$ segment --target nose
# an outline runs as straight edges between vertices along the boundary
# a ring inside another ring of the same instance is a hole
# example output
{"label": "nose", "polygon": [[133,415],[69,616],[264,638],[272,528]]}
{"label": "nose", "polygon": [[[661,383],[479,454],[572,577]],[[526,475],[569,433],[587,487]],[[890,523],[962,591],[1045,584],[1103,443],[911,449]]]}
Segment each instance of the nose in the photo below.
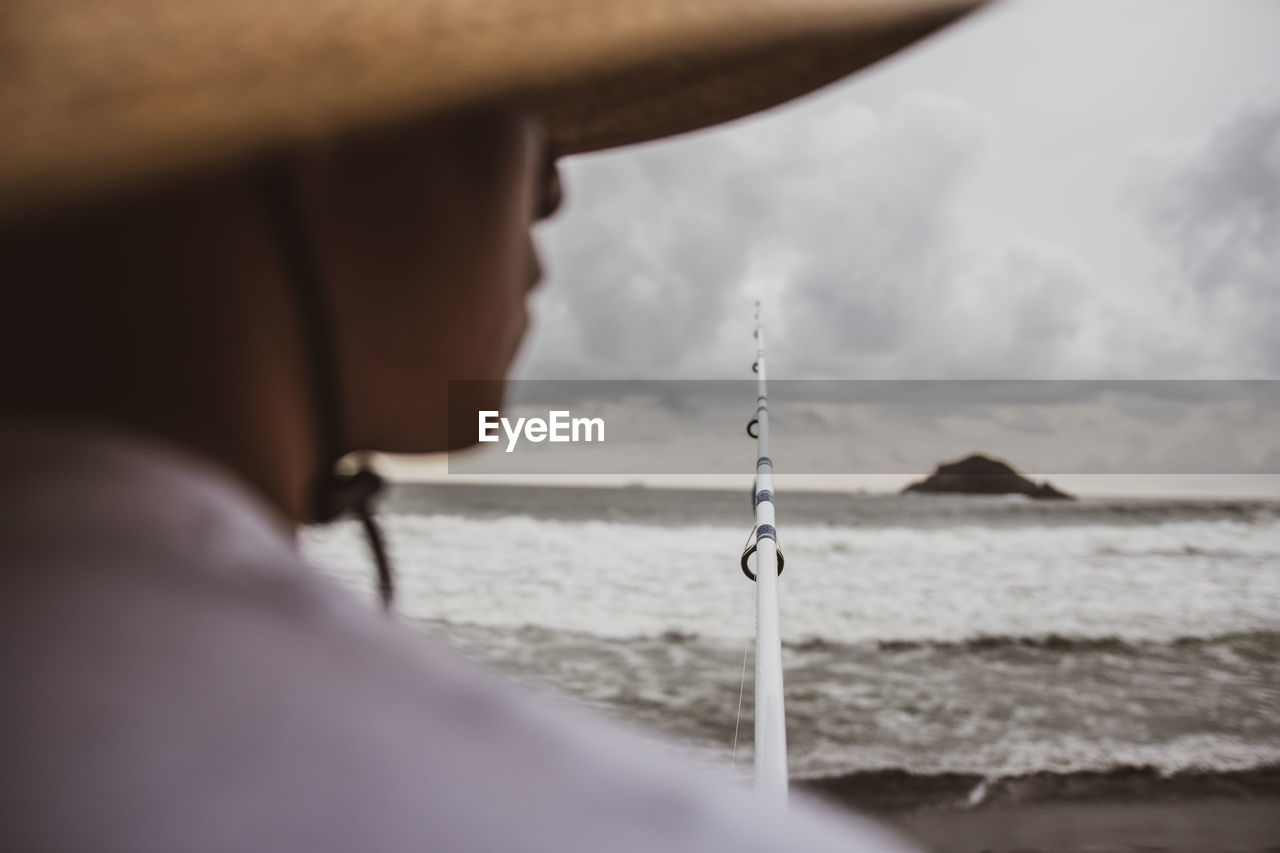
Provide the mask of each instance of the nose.
{"label": "nose", "polygon": [[553,157],[548,157],[544,170],[542,185],[543,192],[536,219],[541,220],[549,218],[559,210],[563,202],[563,188],[557,163]]}
{"label": "nose", "polygon": [[527,290],[531,291],[541,282],[544,272],[536,246],[531,235],[526,234],[525,245]]}

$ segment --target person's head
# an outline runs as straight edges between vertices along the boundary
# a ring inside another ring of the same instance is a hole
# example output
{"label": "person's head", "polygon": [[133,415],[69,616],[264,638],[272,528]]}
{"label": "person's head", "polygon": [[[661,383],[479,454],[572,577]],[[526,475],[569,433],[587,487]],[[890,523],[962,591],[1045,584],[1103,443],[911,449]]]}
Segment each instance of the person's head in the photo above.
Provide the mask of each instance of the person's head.
{"label": "person's head", "polygon": [[[537,276],[528,227],[559,203],[551,153],[570,154],[652,139],[744,115],[810,90],[880,58],[964,13],[979,0],[647,0],[641,16],[624,0],[575,9],[554,4],[357,0],[324,6],[232,2],[80,0],[14,0],[13,27],[5,36],[12,73],[0,77],[0,266],[7,299],[0,342],[0,404],[11,411],[122,423],[191,446],[240,472],[296,520],[319,515],[310,486],[347,451],[427,452],[464,445],[478,408],[498,408],[503,380],[526,325],[524,298]],[[449,380],[489,380],[457,389],[450,400]]]}
{"label": "person's head", "polygon": [[[560,183],[545,127],[533,114],[512,108],[448,116],[384,131],[304,147],[294,159],[301,212],[330,306],[343,411],[344,451],[373,448],[389,452],[423,453],[456,447],[460,434],[474,437],[475,409],[499,407],[499,391],[528,323],[524,299],[542,276],[529,228],[559,208]],[[464,417],[466,430],[449,429],[449,380],[487,380],[454,386],[454,392],[488,399],[454,399],[454,417]]]}
{"label": "person's head", "polygon": [[[341,453],[362,449],[417,453],[445,450],[467,431],[449,423],[449,413],[471,430],[477,409],[499,407],[500,388],[527,325],[525,297],[541,276],[529,229],[558,208],[561,188],[544,126],[531,112],[496,107],[314,141],[265,160],[251,160],[103,202],[71,215],[8,231],[0,241],[0,267],[14,284],[0,370],[6,409],[114,421],[164,434],[227,460],[268,490],[294,517],[305,517],[305,487],[324,429],[336,427]],[[299,261],[310,270],[323,310],[332,376],[316,375],[311,329],[298,293]],[[339,408],[334,425],[317,424],[317,394],[333,393]],[[449,380],[487,380],[456,385],[451,408]]]}

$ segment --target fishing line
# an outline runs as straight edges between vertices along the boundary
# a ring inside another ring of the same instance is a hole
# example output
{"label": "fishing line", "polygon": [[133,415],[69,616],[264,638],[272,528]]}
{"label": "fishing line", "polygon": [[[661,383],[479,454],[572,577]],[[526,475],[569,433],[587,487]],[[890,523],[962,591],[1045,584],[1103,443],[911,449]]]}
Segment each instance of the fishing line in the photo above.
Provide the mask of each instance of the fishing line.
{"label": "fishing line", "polygon": [[731,758],[731,766],[736,763],[736,752],[738,741],[742,707],[745,684],[745,674],[747,662],[752,641],[752,637],[748,636],[744,645],[744,651],[740,681],[740,687],[735,725]]}

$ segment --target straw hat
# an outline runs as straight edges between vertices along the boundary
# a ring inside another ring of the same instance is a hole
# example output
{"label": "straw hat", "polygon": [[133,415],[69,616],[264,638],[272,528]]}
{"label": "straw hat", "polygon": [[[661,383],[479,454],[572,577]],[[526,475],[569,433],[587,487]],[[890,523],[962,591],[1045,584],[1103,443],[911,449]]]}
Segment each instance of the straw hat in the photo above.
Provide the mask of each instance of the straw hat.
{"label": "straw hat", "polygon": [[787,100],[860,68],[960,16],[980,0],[5,0],[0,5],[0,219],[8,219],[156,177],[263,151],[309,137],[507,99],[524,99],[546,115],[558,153],[573,153],[641,141],[724,121]]}

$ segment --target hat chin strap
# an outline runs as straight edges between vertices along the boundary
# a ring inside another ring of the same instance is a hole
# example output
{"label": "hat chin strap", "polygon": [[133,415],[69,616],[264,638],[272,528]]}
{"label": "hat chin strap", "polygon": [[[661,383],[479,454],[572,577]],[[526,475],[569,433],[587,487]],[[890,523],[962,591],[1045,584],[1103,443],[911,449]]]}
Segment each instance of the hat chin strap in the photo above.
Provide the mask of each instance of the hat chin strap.
{"label": "hat chin strap", "polygon": [[341,396],[336,363],[332,317],[322,289],[322,276],[304,220],[291,164],[282,156],[266,162],[259,179],[260,192],[297,306],[310,368],[318,452],[309,508],[311,521],[326,524],[350,512],[360,519],[376,566],[379,596],[384,609],[391,611],[394,601],[394,579],[384,540],[372,510],[373,499],[382,489],[385,481],[362,461],[353,473],[340,473],[336,467],[343,454]]}

